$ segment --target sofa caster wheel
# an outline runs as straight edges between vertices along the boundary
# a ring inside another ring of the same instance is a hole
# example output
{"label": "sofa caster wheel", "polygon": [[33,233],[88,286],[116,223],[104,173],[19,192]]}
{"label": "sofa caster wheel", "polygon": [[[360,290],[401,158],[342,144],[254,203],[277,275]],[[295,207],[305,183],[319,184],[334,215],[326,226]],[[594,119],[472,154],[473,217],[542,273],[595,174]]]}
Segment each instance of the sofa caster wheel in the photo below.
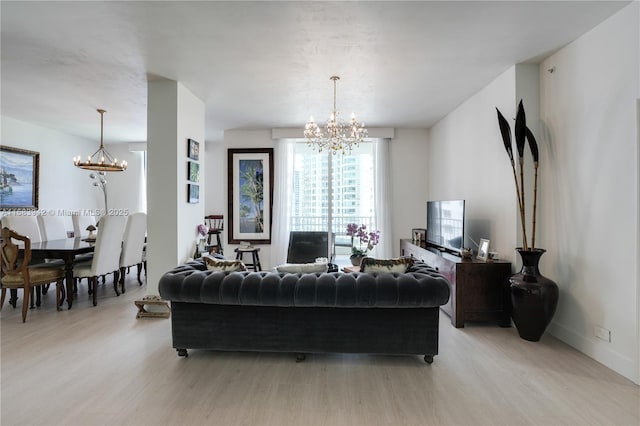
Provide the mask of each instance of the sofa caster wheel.
{"label": "sofa caster wheel", "polygon": [[306,359],[306,355],[302,353],[298,353],[297,355],[296,353],[296,362],[301,362],[305,360]]}
{"label": "sofa caster wheel", "polygon": [[187,349],[178,348],[180,349],[176,349],[178,354],[178,356],[183,357],[188,357],[188,353]]}
{"label": "sofa caster wheel", "polygon": [[434,356],[432,355],[425,355],[424,358],[425,363],[430,364],[432,364],[434,360]]}

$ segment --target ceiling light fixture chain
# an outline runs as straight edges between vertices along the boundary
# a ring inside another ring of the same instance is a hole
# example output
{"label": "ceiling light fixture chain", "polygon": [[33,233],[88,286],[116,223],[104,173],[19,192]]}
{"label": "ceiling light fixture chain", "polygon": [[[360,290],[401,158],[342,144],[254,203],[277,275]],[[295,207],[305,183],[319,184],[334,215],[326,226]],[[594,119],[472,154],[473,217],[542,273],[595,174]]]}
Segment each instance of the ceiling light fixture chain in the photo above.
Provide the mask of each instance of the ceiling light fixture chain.
{"label": "ceiling light fixture chain", "polygon": [[127,162],[123,160],[118,165],[118,160],[111,155],[104,147],[103,138],[103,121],[105,110],[103,109],[97,109],[97,111],[101,117],[100,146],[98,150],[88,157],[86,162],[81,161],[81,157],[77,156],[73,158],[74,165],[83,169],[101,172],[113,172],[126,170],[127,166]]}
{"label": "ceiling light fixture chain", "polygon": [[343,155],[351,151],[354,146],[358,146],[368,136],[368,132],[363,123],[358,123],[353,112],[349,122],[345,122],[340,119],[336,104],[337,82],[341,77],[336,76],[329,77],[333,82],[334,88],[333,95],[333,110],[325,126],[324,132],[315,122],[312,116],[305,126],[304,135],[309,146],[317,146],[319,153],[326,149],[335,154],[340,151]]}

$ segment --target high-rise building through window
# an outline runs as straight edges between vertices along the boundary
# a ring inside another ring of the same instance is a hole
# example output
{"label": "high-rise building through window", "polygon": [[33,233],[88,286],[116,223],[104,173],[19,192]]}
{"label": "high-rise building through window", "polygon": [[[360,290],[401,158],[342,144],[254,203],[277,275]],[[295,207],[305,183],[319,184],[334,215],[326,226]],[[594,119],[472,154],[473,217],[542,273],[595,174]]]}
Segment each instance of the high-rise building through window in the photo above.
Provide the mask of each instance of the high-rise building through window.
{"label": "high-rise building through window", "polygon": [[373,144],[366,141],[348,155],[320,153],[302,141],[295,146],[292,204],[290,230],[295,231],[329,231],[335,234],[337,245],[346,245],[349,241],[345,237],[347,223],[365,224],[368,228],[373,229],[375,225],[374,198],[374,173]]}

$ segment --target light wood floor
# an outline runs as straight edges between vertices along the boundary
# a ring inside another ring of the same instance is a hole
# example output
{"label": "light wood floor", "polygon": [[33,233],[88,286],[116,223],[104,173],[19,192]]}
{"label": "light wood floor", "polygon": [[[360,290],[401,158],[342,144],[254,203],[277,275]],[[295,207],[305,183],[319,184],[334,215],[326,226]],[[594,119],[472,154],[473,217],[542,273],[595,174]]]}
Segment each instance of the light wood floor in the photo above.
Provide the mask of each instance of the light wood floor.
{"label": "light wood floor", "polygon": [[145,295],[145,287],[139,287],[131,274],[127,279],[127,294],[116,297],[110,284],[99,289],[99,306],[92,307],[84,284],[79,288],[79,299],[72,310],[55,311],[55,292],[48,292],[40,308],[30,311],[25,325],[21,323],[20,311],[5,304],[1,322],[1,425],[237,425],[403,425],[447,424],[452,425],[525,425],[640,424],[640,387],[548,335],[537,344],[521,340],[514,329],[503,329],[489,324],[453,329],[444,313],[441,318],[440,353],[431,366],[424,364],[421,357],[403,357],[352,355],[309,355],[304,363],[296,363],[294,355],[262,353],[221,353],[191,350],[188,358],[179,358],[171,347],[170,319],[136,319],[133,301]]}

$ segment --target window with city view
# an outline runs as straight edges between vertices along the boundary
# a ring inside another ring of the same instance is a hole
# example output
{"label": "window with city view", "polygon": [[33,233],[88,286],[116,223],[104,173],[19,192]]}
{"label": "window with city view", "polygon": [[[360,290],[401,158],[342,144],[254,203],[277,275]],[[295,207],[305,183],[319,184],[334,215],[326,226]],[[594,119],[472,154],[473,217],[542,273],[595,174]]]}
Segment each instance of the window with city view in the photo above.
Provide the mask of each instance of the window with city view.
{"label": "window with city view", "polygon": [[375,168],[373,150],[373,144],[369,142],[362,143],[349,154],[343,155],[339,153],[335,155],[327,152],[318,153],[314,147],[310,147],[304,142],[295,144],[292,204],[290,215],[290,230],[295,231],[322,231],[331,232],[335,237],[336,255],[350,255],[351,239],[345,235],[347,223],[365,224],[370,230],[376,226],[374,203],[374,178]]}

